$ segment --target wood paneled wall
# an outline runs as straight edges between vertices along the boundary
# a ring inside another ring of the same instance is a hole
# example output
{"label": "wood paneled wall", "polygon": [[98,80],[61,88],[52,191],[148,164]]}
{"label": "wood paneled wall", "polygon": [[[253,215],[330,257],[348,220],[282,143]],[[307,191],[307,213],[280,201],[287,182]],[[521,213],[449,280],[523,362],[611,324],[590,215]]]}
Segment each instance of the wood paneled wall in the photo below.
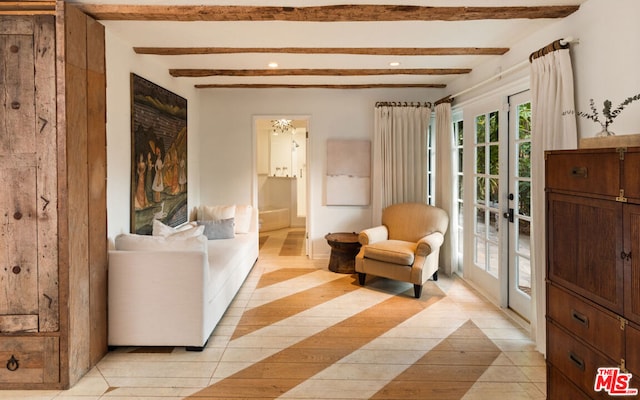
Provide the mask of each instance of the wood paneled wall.
{"label": "wood paneled wall", "polygon": [[62,368],[63,373],[68,373],[68,381],[71,386],[103,357],[107,350],[107,298],[106,171],[106,83],[104,51],[104,27],[72,5],[59,1],[57,17],[59,53],[63,52],[63,57],[59,57],[58,76],[65,78],[59,84],[59,99],[64,97],[64,104],[59,104],[59,122],[66,135],[58,135],[66,163],[60,163],[59,176],[65,176],[66,185],[60,185],[60,199],[66,201],[66,215],[60,228],[60,247],[67,257],[60,257],[60,262],[67,261],[69,287],[65,294],[68,306],[67,315],[64,319],[68,332],[66,343],[62,343],[62,363],[69,364]]}

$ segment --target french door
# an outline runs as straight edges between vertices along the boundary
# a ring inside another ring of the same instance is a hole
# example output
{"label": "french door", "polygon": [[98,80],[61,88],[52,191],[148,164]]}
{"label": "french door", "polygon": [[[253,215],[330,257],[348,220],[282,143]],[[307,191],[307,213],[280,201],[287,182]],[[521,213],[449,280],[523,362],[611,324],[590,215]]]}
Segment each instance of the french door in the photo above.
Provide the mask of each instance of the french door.
{"label": "french door", "polygon": [[508,209],[506,213],[509,228],[508,273],[508,306],[527,320],[530,320],[531,296],[531,273],[530,230],[532,225],[531,202],[531,111],[530,91],[522,93],[509,97],[509,178]]}
{"label": "french door", "polygon": [[530,272],[529,229],[531,225],[530,200],[531,185],[530,170],[530,104],[528,91],[518,95],[509,97],[507,104],[488,103],[466,107],[464,111],[464,125],[471,128],[471,132],[465,136],[464,157],[465,184],[464,191],[464,227],[464,276],[496,303],[503,307],[509,307],[528,321],[530,312]]}
{"label": "french door", "polygon": [[464,149],[465,159],[465,202],[464,276],[496,302],[500,302],[500,278],[503,265],[501,253],[506,241],[501,235],[502,209],[504,201],[501,201],[501,183],[504,179],[502,172],[505,157],[501,153],[500,139],[501,113],[492,103],[475,107],[466,107],[464,111],[464,124],[468,133],[465,137]]}

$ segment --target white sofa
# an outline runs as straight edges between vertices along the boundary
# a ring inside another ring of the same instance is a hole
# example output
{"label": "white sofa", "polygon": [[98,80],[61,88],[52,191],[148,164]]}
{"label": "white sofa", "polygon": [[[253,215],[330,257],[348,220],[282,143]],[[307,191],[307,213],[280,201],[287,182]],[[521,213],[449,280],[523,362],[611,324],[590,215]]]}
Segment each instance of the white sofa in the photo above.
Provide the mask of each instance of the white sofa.
{"label": "white sofa", "polygon": [[234,238],[209,240],[202,234],[190,237],[180,238],[126,234],[118,235],[114,242],[115,249],[109,252],[108,287],[108,345],[113,346],[185,346],[189,350],[202,350],[211,334],[251,270],[258,257],[258,211],[255,207],[244,206],[250,218],[245,232],[236,232]]}

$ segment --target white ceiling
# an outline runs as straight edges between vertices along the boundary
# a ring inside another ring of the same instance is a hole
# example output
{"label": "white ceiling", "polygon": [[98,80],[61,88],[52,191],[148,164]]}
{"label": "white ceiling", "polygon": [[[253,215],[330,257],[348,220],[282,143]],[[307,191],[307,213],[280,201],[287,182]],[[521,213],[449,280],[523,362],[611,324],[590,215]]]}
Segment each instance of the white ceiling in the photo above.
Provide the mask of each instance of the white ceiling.
{"label": "white ceiling", "polygon": [[[339,22],[244,21],[225,22],[129,21],[101,20],[110,32],[136,47],[247,47],[251,48],[316,47],[510,47],[526,36],[557,21],[553,19],[494,19],[465,21]],[[500,55],[407,56],[325,54],[240,53],[234,54],[185,55],[175,56],[145,55],[169,69],[236,69],[269,70],[268,63],[277,62],[282,69],[360,69],[473,68],[492,57]],[[180,78],[196,84],[295,84],[342,85],[365,84],[447,84],[460,75],[394,75],[337,76],[215,76],[196,78]],[[578,5],[587,0],[424,0],[402,1],[351,0],[347,4],[381,4],[454,7],[519,6]],[[299,7],[344,4],[328,0],[303,1],[199,0],[196,5],[293,6]],[[195,5],[190,1],[142,0],[72,0],[68,2],[98,5],[119,4],[140,5]],[[399,67],[389,67],[392,61],[401,62]]]}

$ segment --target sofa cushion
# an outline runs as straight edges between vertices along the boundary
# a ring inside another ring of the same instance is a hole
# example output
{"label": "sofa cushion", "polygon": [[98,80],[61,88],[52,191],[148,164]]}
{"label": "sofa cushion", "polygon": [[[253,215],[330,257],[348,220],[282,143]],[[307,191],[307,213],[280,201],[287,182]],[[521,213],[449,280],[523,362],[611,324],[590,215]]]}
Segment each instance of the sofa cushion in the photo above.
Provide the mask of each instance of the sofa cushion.
{"label": "sofa cushion", "polygon": [[397,240],[387,240],[364,246],[364,257],[367,258],[390,263],[402,265],[412,265],[414,261],[417,244],[415,243]]}
{"label": "sofa cushion", "polygon": [[[230,280],[237,279],[238,270],[250,270],[258,255],[258,236],[257,232],[247,234],[237,234],[234,239],[211,240],[207,241],[209,269],[210,268],[208,290],[209,296],[208,300],[210,301],[220,293],[226,291]],[[239,285],[244,280],[244,277],[240,279]]]}
{"label": "sofa cushion", "polygon": [[227,239],[235,238],[235,218],[226,218],[228,219],[212,220],[205,220],[197,221],[198,225],[201,225],[204,229],[204,234],[208,240]]}
{"label": "sofa cushion", "polygon": [[183,230],[176,232],[166,237],[171,239],[186,238],[193,237],[203,235],[204,230],[204,226],[197,226],[196,224],[196,226]]}
{"label": "sofa cushion", "polygon": [[133,251],[207,251],[207,238],[203,235],[193,236],[189,237],[157,236],[142,235],[125,233],[115,237],[115,250]]}

